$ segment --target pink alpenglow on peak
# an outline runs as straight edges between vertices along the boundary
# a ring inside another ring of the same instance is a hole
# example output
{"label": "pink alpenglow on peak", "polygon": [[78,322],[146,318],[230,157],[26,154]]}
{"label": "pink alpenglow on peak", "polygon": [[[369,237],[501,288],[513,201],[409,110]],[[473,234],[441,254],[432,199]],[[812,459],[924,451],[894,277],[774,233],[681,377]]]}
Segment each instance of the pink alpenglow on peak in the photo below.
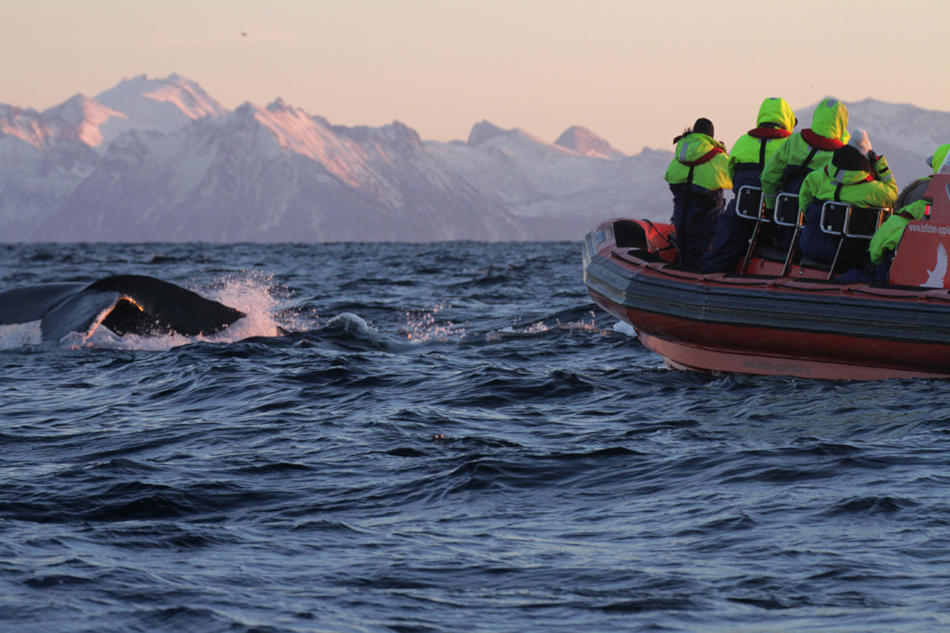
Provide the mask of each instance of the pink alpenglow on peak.
{"label": "pink alpenglow on peak", "polygon": [[125,119],[125,115],[110,108],[95,100],[82,95],[76,95],[63,103],[47,110],[43,114],[43,118],[53,130],[60,131],[64,134],[75,134],[82,142],[91,147],[98,147],[105,141],[100,128],[112,118]]}
{"label": "pink alpenglow on peak", "polygon": [[225,115],[228,111],[209,95],[196,83],[175,73],[163,79],[150,79],[147,75],[143,74],[133,78],[124,80],[112,88],[97,95],[95,99],[116,110],[127,113],[149,101],[170,104],[187,118],[195,119],[210,115],[215,117]]}
{"label": "pink alpenglow on peak", "polygon": [[175,74],[163,79],[151,79],[143,74],[130,79],[125,79],[112,88],[97,95],[96,100],[111,109],[125,115],[125,120],[114,119],[106,122],[102,127],[102,134],[108,142],[123,132],[130,129],[165,132],[178,129],[190,121],[208,116],[218,118],[226,115],[230,112],[210,96],[195,82]]}
{"label": "pink alpenglow on peak", "polygon": [[581,126],[573,126],[568,129],[556,140],[555,144],[572,150],[584,155],[597,158],[614,159],[626,158],[626,155],[612,147],[609,142],[598,136],[585,127]]}
{"label": "pink alpenglow on peak", "polygon": [[42,148],[47,134],[47,129],[38,112],[33,108],[26,109],[4,104],[0,108],[0,137],[9,136],[30,144],[37,148]]}
{"label": "pink alpenglow on peak", "polygon": [[366,167],[366,155],[361,147],[336,134],[327,121],[319,117],[312,117],[303,110],[289,105],[282,99],[278,98],[263,109],[246,102],[238,110],[245,114],[249,114],[260,124],[272,133],[280,146],[323,165],[326,170],[350,186],[359,187],[365,179],[370,178],[371,171]]}
{"label": "pink alpenglow on peak", "polygon": [[[278,98],[265,107],[246,103],[232,110],[225,109],[194,82],[177,75],[157,79],[142,75],[122,81],[94,98],[78,95],[46,111],[0,105],[0,241],[314,241],[553,240],[577,239],[605,216],[624,217],[632,212],[651,220],[669,218],[668,188],[662,176],[671,156],[670,150],[646,150],[626,157],[584,126],[572,126],[554,142],[544,141],[519,127],[501,127],[483,119],[472,127],[467,141],[442,142],[423,139],[414,129],[398,121],[380,127],[336,125]],[[848,105],[853,120],[869,131],[877,151],[886,153],[897,182],[902,185],[929,171],[923,160],[944,140],[938,136],[950,125],[950,113],[868,100]],[[798,111],[800,120],[809,120],[809,107]]]}
{"label": "pink alpenglow on peak", "polygon": [[41,113],[33,109],[23,109],[10,106],[0,106],[0,135],[8,135],[29,143],[38,149],[42,149],[53,143],[77,141],[91,147],[99,147],[104,141],[100,128],[105,122],[113,118],[125,118],[122,114],[111,109],[94,100],[82,95],[76,95],[68,100]]}

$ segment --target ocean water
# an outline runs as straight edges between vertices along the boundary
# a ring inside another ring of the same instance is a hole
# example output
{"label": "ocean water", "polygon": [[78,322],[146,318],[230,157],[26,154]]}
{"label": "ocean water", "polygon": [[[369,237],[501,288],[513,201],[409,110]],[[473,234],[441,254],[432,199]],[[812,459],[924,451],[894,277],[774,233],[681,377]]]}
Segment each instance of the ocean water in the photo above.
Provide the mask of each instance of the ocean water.
{"label": "ocean water", "polygon": [[0,631],[25,632],[194,632],[853,631],[950,631],[950,383],[943,381],[827,382],[789,378],[713,376],[669,370],[622,326],[594,306],[581,283],[580,243],[450,244],[229,245],[0,245],[0,289],[49,281],[91,281],[108,274],[141,273],[174,282],[246,311],[249,316],[218,337],[117,338],[104,331],[54,344],[39,343],[36,325],[0,327]]}

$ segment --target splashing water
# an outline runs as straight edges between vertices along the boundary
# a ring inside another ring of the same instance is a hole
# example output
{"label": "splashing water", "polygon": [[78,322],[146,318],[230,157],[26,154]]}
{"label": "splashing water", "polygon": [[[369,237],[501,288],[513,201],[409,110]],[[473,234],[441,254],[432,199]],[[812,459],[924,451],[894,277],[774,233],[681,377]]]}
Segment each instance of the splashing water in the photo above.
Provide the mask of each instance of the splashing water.
{"label": "splashing water", "polygon": [[[135,335],[118,336],[104,328],[97,328],[80,342],[80,346],[103,347],[158,351],[198,342],[231,343],[254,337],[280,337],[283,327],[274,319],[278,304],[275,281],[272,274],[256,273],[242,273],[228,276],[218,282],[217,286],[201,294],[241,311],[247,315],[223,330],[211,335],[188,336],[176,333],[152,337]],[[76,347],[76,339],[64,342]]]}
{"label": "splashing water", "polygon": [[603,333],[605,331],[596,324],[594,311],[590,311],[586,318],[576,321],[563,323],[558,319],[555,323],[555,327],[560,330],[571,330]]}
{"label": "splashing water", "polygon": [[600,333],[602,334],[606,332],[595,323],[595,314],[591,310],[586,318],[576,321],[563,322],[559,319],[555,319],[553,323],[549,324],[542,321],[533,322],[522,328],[508,327],[498,331],[489,333],[485,338],[490,341],[499,340],[507,336],[533,336],[547,333],[553,330],[570,331],[582,331]]}
{"label": "splashing water", "polygon": [[348,312],[344,312],[333,317],[327,322],[326,327],[332,330],[340,330],[348,333],[358,338],[375,341],[381,340],[380,333],[364,319],[358,315]]}
{"label": "splashing water", "polygon": [[[246,315],[224,330],[211,335],[188,336],[176,333],[153,336],[130,334],[119,336],[101,325],[114,306],[110,306],[97,317],[87,332],[70,332],[60,342],[61,346],[71,349],[86,347],[158,351],[198,342],[230,343],[253,337],[279,337],[284,331],[305,329],[314,315],[287,317],[285,322],[278,323],[277,318],[280,289],[277,285],[272,274],[243,274],[229,276],[220,281],[216,287],[199,293],[241,311]],[[0,349],[13,349],[21,346],[38,344],[42,341],[40,320],[27,323],[0,326]]]}
{"label": "splashing water", "polygon": [[279,336],[283,328],[274,318],[278,305],[278,301],[275,295],[276,283],[272,274],[246,274],[241,276],[232,276],[225,279],[223,285],[213,296],[216,300],[243,312],[247,315],[233,324],[229,328],[208,339],[223,342],[231,342],[252,337],[270,337]]}
{"label": "splashing water", "polygon": [[17,348],[29,345],[35,345],[41,343],[41,335],[40,320],[18,324],[0,325],[0,350]]}
{"label": "splashing water", "polygon": [[414,312],[410,311],[405,312],[406,327],[402,330],[406,334],[408,342],[417,343],[424,343],[434,341],[443,342],[459,340],[465,336],[465,329],[449,321],[442,323],[437,323],[436,316],[445,309],[450,307],[448,303],[443,302],[428,310]]}
{"label": "splashing water", "polygon": [[636,337],[637,333],[633,326],[625,322],[621,321],[617,321],[614,325],[612,329],[616,332],[624,334],[632,337]]}

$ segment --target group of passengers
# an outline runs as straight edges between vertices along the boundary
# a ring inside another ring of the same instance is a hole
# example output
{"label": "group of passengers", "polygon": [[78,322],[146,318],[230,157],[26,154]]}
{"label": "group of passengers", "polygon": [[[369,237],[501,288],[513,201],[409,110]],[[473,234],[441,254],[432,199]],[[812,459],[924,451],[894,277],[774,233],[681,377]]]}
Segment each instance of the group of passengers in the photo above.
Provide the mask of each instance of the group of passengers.
{"label": "group of passengers", "polygon": [[[802,258],[826,266],[834,263],[840,239],[820,230],[823,203],[830,200],[861,208],[897,208],[874,234],[869,246],[843,260],[851,267],[840,280],[886,282],[891,259],[908,221],[922,218],[926,204],[921,198],[933,174],[950,173],[950,144],[941,145],[928,160],[933,173],[911,184],[898,198],[898,188],[884,156],[875,153],[866,132],[858,128],[852,136],[847,130],[849,114],[844,103],[828,97],[816,107],[810,127],[794,133],[797,117],[783,98],[766,98],[760,106],[755,127],[739,138],[729,154],[724,144],[714,139],[714,125],[704,117],[674,139],[675,154],[664,175],[673,194],[673,226],[679,266],[707,273],[734,271],[746,252],[757,221],[737,215],[735,208],[741,186],[761,187],[763,218],[772,218],[779,194],[798,194],[798,211],[805,219],[798,242],[794,244],[795,230],[772,222],[760,223],[759,244],[783,253],[793,248]],[[726,205],[724,191],[731,188],[735,195]]]}

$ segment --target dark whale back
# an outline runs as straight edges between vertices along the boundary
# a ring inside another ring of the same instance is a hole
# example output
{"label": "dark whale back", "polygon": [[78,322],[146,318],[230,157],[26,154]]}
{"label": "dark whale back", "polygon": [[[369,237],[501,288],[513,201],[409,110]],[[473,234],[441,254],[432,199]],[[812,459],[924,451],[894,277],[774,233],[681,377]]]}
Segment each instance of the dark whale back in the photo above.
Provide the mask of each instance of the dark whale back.
{"label": "dark whale back", "polygon": [[40,320],[43,340],[59,340],[70,332],[86,333],[107,310],[101,323],[117,334],[159,335],[173,333],[192,336],[213,334],[227,327],[245,315],[240,311],[168,282],[147,276],[121,275],[103,278],[90,284],[48,284],[11,290],[0,293],[0,324],[23,323]]}

